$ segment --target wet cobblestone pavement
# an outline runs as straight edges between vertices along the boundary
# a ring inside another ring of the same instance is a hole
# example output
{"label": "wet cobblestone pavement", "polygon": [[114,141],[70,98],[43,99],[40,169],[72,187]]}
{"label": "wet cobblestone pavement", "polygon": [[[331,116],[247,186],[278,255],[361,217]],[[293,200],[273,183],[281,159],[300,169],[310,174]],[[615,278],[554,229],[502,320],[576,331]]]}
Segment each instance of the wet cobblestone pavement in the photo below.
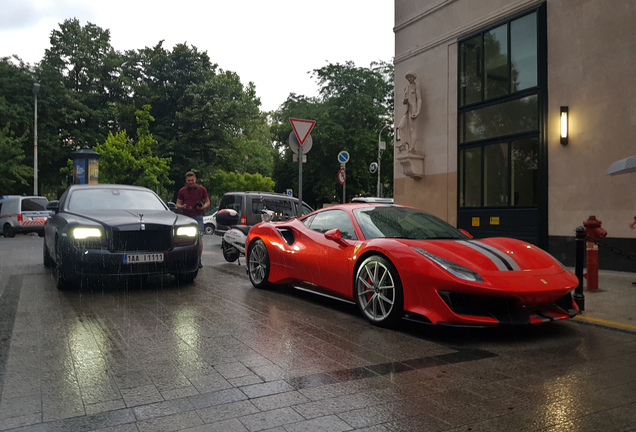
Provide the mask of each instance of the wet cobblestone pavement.
{"label": "wet cobblestone pavement", "polygon": [[57,291],[51,272],[41,265],[41,238],[19,237],[0,241],[0,430],[32,432],[269,431],[275,432],[338,431],[636,431],[636,331],[574,320],[542,326],[496,330],[433,328],[406,322],[397,331],[371,327],[352,306],[289,289],[258,290],[251,287],[243,267],[223,262],[218,249],[218,238],[208,239],[203,269],[193,285],[178,287],[170,277],[151,279],[146,286],[95,283],[81,291]]}

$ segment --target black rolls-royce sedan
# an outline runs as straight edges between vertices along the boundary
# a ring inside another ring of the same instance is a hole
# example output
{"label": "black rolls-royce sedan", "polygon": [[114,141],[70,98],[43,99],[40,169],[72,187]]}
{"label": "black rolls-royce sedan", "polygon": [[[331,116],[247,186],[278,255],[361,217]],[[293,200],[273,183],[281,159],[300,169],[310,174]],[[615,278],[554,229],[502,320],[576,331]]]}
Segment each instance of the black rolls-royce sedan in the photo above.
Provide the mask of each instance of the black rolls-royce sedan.
{"label": "black rolls-royce sedan", "polygon": [[175,204],[167,205],[152,191],[147,188],[127,185],[89,184],[70,186],[58,201],[51,201],[46,207],[53,212],[45,223],[43,253],[44,265],[55,269],[58,287],[62,289],[75,283],[79,278],[101,276],[145,276],[157,274],[173,274],[179,283],[191,283],[197,276],[201,243],[197,222],[192,218],[174,213]]}

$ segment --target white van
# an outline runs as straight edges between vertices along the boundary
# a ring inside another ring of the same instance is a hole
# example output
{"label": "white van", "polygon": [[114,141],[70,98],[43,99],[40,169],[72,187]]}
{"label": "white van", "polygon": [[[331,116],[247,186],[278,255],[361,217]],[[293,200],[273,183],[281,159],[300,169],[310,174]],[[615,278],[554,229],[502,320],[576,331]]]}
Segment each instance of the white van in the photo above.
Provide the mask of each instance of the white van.
{"label": "white van", "polygon": [[44,235],[44,225],[51,212],[45,209],[48,203],[48,198],[38,196],[0,195],[0,231],[4,237],[13,237],[17,234],[25,234],[35,232],[42,238]]}

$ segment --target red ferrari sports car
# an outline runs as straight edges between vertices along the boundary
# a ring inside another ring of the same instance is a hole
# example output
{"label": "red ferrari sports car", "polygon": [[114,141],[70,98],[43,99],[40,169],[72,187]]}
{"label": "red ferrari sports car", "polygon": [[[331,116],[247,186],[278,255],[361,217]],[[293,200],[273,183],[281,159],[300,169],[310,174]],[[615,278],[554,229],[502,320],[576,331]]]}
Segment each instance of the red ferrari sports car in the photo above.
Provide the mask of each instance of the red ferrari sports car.
{"label": "red ferrari sports car", "polygon": [[262,222],[250,229],[246,243],[249,279],[256,288],[264,288],[274,284],[286,284],[357,304],[363,315],[374,325],[388,326],[403,318],[444,325],[491,326],[502,324],[534,324],[570,318],[580,313],[571,293],[578,284],[577,277],[548,253],[531,244],[511,238],[488,238],[477,240],[436,217],[415,208],[395,205],[361,203],[339,205],[318,210],[301,218],[283,222]]}

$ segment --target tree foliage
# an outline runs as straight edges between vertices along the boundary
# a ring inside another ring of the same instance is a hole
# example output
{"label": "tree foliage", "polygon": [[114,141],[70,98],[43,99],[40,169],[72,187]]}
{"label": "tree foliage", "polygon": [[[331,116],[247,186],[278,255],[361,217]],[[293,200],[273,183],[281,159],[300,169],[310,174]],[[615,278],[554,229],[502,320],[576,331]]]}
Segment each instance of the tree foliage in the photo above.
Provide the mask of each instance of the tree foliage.
{"label": "tree foliage", "polygon": [[18,64],[13,63],[10,58],[0,58],[0,193],[20,194],[32,192],[33,166],[33,142],[28,139],[31,135],[34,113],[33,108],[34,98],[32,93],[33,79],[30,71],[26,65],[18,59],[14,58]]}
{"label": "tree foliage", "polygon": [[274,192],[274,182],[271,178],[262,176],[261,174],[240,173],[232,172],[226,172],[222,170],[217,170],[213,175],[203,180],[204,184],[212,185],[207,188],[211,195],[221,196],[227,192],[234,191],[253,191]]}
{"label": "tree foliage", "polygon": [[9,126],[0,129],[0,159],[0,195],[5,194],[15,194],[21,192],[26,193],[26,188],[29,184],[29,180],[33,177],[33,167],[28,166],[24,163],[25,159],[23,144],[26,140],[26,134],[20,137],[15,137]]}
{"label": "tree foliage", "polygon": [[155,119],[150,115],[150,105],[145,105],[142,110],[137,110],[137,121],[139,126],[137,130],[137,141],[130,140],[125,131],[114,133],[110,132],[108,137],[104,143],[96,145],[94,150],[101,155],[99,162],[99,175],[100,183],[129,184],[147,187],[153,189],[162,188],[174,182],[169,179],[170,163],[170,158],[161,158],[153,156],[152,147],[156,147],[158,143],[153,137],[149,130],[149,123]]}
{"label": "tree foliage", "polygon": [[[124,82],[130,84],[133,106],[151,103],[156,120],[154,127],[155,135],[161,144],[159,155],[172,158],[171,179],[179,181],[188,170],[202,173],[222,167],[226,170],[271,175],[274,153],[265,116],[259,111],[260,103],[253,84],[243,85],[236,73],[219,69],[217,65],[211,63],[207,53],[201,53],[194,47],[183,44],[176,45],[172,51],[166,50],[161,42],[154,47],[126,53],[126,60],[122,72]],[[118,106],[121,121],[125,123],[126,113],[132,109],[123,104]]]}
{"label": "tree foliage", "polygon": [[[337,174],[340,167],[337,156],[340,151],[345,150],[350,154],[350,161],[346,164],[347,180],[347,200],[356,195],[376,196],[377,174],[369,173],[369,165],[378,159],[378,136],[383,127],[393,123],[393,67],[385,63],[372,63],[369,68],[357,67],[351,62],[343,64],[330,64],[312,72],[320,87],[319,98],[309,98],[292,94],[273,116],[274,122],[272,128],[282,156],[276,163],[274,177],[277,191],[281,192],[288,188],[298,189],[298,174],[297,163],[292,162],[292,152],[286,147],[291,129],[289,117],[315,120],[316,124],[311,133],[313,146],[307,157],[307,162],[303,167],[303,200],[316,207],[325,202],[342,201],[342,186],[338,183]],[[382,157],[382,182],[388,195],[392,194],[393,169],[392,140],[389,134],[382,136],[382,140],[387,142],[387,148]]]}
{"label": "tree foliage", "polygon": [[[340,150],[348,150],[353,158],[348,165],[347,195],[363,193],[374,195],[376,178],[368,172],[368,164],[377,159],[377,133],[386,124],[392,124],[392,66],[383,63],[373,64],[368,68],[359,68],[351,63],[330,64],[313,72],[321,89],[318,99],[291,94],[278,112],[262,113],[254,84],[242,82],[238,74],[219,68],[206,53],[184,43],[167,49],[161,40],[154,46],[119,53],[111,46],[110,31],[91,23],[82,24],[76,19],[67,19],[51,32],[49,47],[40,63],[30,66],[16,57],[0,59],[0,140],[3,147],[13,147],[0,166],[0,176],[11,193],[27,192],[32,188],[34,83],[41,85],[38,97],[38,165],[39,191],[53,195],[66,187],[65,168],[73,150],[86,146],[98,148],[104,154],[100,160],[100,181],[139,184],[166,191],[165,196],[175,196],[187,171],[195,171],[213,193],[233,189],[297,189],[297,164],[292,163],[287,141],[290,132],[289,117],[315,119],[318,123],[312,134],[314,146],[305,169],[304,196],[313,204],[332,200],[341,190],[335,178],[339,166],[335,157]],[[383,160],[383,183],[392,188],[392,152],[389,146]],[[152,106],[152,117],[145,107]]]}

